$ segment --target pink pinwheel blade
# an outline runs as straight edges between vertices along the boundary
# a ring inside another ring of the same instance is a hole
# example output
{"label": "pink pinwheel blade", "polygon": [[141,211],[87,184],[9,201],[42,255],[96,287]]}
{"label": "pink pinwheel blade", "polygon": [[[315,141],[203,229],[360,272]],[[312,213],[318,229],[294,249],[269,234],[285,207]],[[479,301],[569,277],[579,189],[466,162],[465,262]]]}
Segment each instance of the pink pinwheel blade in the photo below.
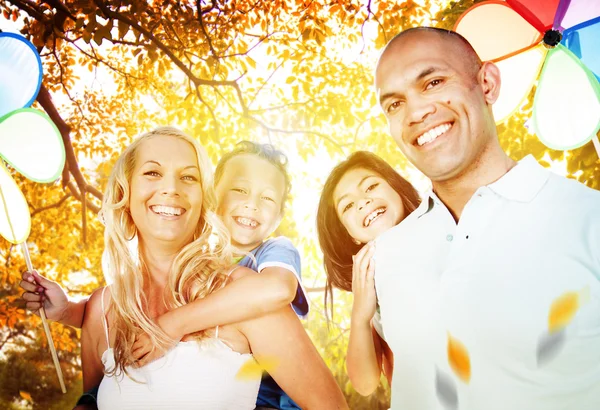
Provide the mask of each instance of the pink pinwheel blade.
{"label": "pink pinwheel blade", "polygon": [[538,43],[542,39],[542,35],[530,24],[504,2],[496,1],[488,1],[477,4],[465,12],[457,22],[455,26],[455,31],[461,34],[471,43],[475,50],[483,61],[502,59],[527,49]]}
{"label": "pink pinwheel blade", "polygon": [[596,0],[570,0],[568,7],[561,21],[555,21],[555,27],[564,29],[568,29],[575,26],[593,19],[600,17],[600,1]]}
{"label": "pink pinwheel blade", "polygon": [[[539,31],[543,33],[552,28],[555,15],[557,11],[559,3],[559,0],[507,0],[507,3],[519,14]],[[506,30],[510,30],[508,26]]]}

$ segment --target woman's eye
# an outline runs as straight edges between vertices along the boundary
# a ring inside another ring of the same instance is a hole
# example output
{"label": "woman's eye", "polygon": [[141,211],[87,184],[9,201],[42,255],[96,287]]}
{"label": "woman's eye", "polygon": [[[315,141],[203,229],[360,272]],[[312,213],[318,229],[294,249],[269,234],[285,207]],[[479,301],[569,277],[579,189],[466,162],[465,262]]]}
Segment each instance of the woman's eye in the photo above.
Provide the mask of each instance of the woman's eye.
{"label": "woman's eye", "polygon": [[366,192],[369,192],[375,188],[380,184],[378,183],[373,183],[375,184],[371,184],[366,190]]}
{"label": "woman's eye", "polygon": [[186,175],[181,178],[189,181],[197,182],[198,180],[198,178],[192,175]]}
{"label": "woman's eye", "polygon": [[244,194],[247,192],[243,189],[239,188],[232,188],[231,190],[235,192],[242,193],[240,194]]}
{"label": "woman's eye", "polygon": [[343,209],[342,212],[343,213],[352,208],[353,204],[353,202],[348,203]]}
{"label": "woman's eye", "polygon": [[143,174],[143,175],[150,176],[160,176],[160,174],[156,171],[148,171]]}
{"label": "woman's eye", "polygon": [[270,197],[266,196],[263,196],[262,199],[269,201],[275,202],[274,201],[274,199]]}

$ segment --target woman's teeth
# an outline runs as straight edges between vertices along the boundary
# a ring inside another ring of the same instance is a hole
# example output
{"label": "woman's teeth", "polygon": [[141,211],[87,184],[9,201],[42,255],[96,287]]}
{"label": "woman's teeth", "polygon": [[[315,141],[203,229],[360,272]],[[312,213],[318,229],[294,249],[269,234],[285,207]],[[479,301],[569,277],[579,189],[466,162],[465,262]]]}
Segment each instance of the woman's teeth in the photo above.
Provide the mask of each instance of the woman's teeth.
{"label": "woman's teeth", "polygon": [[160,205],[156,205],[151,207],[151,210],[156,213],[159,214],[167,216],[178,216],[182,214],[183,214],[184,210],[183,208],[179,208],[167,206]]}

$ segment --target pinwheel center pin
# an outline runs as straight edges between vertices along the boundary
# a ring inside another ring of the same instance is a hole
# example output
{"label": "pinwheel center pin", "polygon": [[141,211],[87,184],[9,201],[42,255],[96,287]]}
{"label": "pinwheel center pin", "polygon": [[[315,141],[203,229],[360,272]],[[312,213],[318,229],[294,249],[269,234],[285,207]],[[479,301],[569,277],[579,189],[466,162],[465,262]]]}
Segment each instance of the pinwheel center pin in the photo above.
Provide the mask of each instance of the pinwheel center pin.
{"label": "pinwheel center pin", "polygon": [[557,46],[560,42],[562,39],[562,33],[557,30],[549,30],[544,33],[543,41],[544,45],[548,48],[553,48]]}

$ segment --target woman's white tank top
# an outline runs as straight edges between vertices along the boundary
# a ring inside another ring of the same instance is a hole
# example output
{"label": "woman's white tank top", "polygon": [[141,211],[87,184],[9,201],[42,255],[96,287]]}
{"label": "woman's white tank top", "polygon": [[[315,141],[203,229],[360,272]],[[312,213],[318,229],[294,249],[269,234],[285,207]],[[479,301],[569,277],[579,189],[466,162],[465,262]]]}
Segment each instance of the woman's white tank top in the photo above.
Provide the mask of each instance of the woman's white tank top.
{"label": "woman's white tank top", "polygon": [[[255,409],[260,382],[260,378],[249,380],[237,377],[241,367],[249,361],[254,361],[252,354],[242,354],[234,351],[218,338],[218,326],[215,337],[194,341],[181,342],[161,358],[140,368],[127,368],[131,377],[124,374],[117,376],[104,376],[98,391],[98,410],[153,409],[176,409],[180,410],[203,409]],[[115,363],[113,350],[110,346],[104,306],[104,295],[102,295],[103,324],[109,348],[101,355],[105,371],[113,368]]]}

